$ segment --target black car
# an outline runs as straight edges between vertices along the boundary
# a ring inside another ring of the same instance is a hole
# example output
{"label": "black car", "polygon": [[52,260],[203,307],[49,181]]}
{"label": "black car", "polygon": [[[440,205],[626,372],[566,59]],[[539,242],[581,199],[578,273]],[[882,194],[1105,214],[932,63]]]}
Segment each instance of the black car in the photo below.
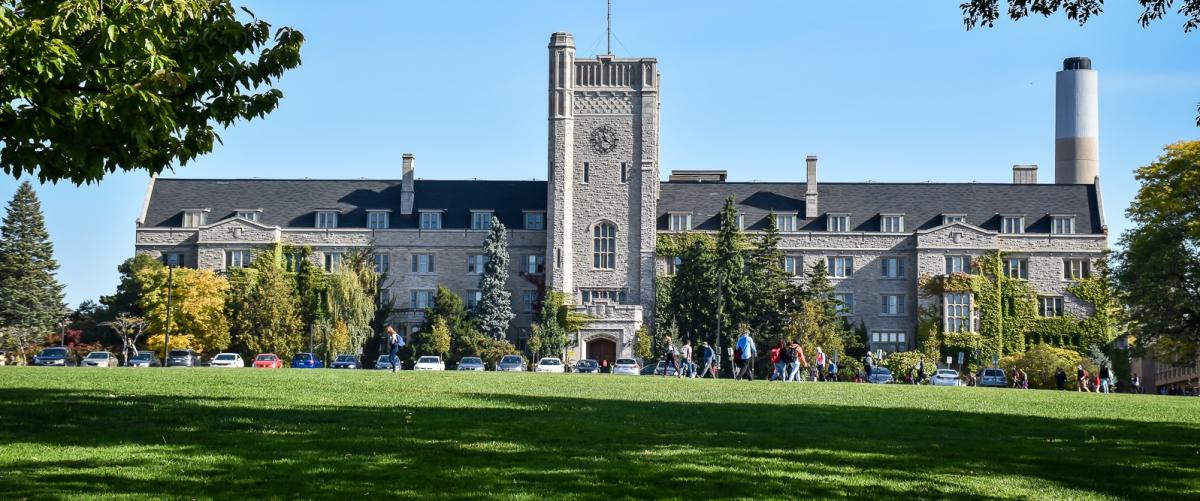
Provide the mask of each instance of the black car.
{"label": "black car", "polygon": [[579,361],[575,366],[574,372],[579,373],[599,373],[600,369],[599,363],[595,360],[589,359]]}
{"label": "black car", "polygon": [[683,363],[679,363],[678,371],[675,365],[665,366],[665,361],[659,361],[655,363],[648,363],[641,369],[641,375],[650,375],[661,376],[665,375],[670,376],[678,376],[680,371],[686,373],[686,369]]}
{"label": "black car", "polygon": [[350,354],[339,354],[331,365],[331,368],[336,369],[357,369],[363,367],[357,356]]}
{"label": "black car", "polygon": [[32,365],[37,366],[72,366],[76,365],[67,348],[63,347],[50,347],[44,349],[37,355],[33,357]]}
{"label": "black car", "polygon": [[193,350],[189,349],[176,349],[169,352],[166,363],[166,367],[199,367],[201,364],[201,358],[199,354]]}

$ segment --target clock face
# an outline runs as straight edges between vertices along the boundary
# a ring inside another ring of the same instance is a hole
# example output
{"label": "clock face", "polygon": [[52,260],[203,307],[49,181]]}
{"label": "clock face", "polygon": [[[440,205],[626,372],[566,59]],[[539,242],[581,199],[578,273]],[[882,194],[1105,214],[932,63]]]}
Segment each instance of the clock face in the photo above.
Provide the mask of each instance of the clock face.
{"label": "clock face", "polygon": [[605,154],[615,150],[619,142],[616,131],[607,125],[602,125],[592,130],[590,138],[591,144],[597,153]]}

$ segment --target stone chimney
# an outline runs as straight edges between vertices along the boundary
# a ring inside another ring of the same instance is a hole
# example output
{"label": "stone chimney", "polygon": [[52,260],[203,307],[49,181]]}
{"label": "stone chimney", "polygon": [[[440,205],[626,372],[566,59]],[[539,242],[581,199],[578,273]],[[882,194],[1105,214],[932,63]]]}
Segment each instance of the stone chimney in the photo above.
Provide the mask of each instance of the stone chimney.
{"label": "stone chimney", "polygon": [[804,218],[809,219],[815,218],[819,216],[818,201],[817,176],[817,156],[809,154],[806,158],[807,169],[806,170],[806,180],[807,186],[805,200],[806,203],[805,208]]}
{"label": "stone chimney", "polygon": [[1037,173],[1038,167],[1035,163],[1034,165],[1013,165],[1013,184],[1037,184]]}
{"label": "stone chimney", "polygon": [[414,157],[410,152],[403,154],[403,170],[401,200],[401,214],[410,216],[413,212],[413,207],[415,195],[414,184]]}

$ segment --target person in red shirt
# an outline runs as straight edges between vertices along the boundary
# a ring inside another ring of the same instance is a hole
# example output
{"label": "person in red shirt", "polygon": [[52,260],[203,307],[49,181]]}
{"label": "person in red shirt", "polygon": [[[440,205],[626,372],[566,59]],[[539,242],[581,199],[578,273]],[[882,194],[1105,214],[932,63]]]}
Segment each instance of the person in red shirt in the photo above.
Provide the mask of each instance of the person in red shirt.
{"label": "person in red shirt", "polygon": [[784,377],[784,363],[781,354],[782,350],[786,349],[786,345],[781,338],[777,347],[770,349],[770,359],[774,369],[768,380],[770,381],[777,380],[783,381]]}

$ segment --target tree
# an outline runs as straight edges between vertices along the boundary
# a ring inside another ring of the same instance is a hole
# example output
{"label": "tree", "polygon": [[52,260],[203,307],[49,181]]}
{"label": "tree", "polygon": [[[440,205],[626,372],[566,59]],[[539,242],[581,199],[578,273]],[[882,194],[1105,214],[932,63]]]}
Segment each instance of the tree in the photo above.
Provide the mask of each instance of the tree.
{"label": "tree", "polygon": [[114,294],[100,297],[100,303],[113,315],[126,315],[136,317],[145,316],[138,302],[143,293],[136,278],[137,273],[144,268],[160,268],[164,266],[162,262],[148,255],[139,254],[122,262],[117,268],[120,275],[119,283]]}
{"label": "tree", "polygon": [[232,271],[229,278],[230,284],[226,306],[234,344],[244,347],[250,353],[270,352],[288,358],[303,349],[303,322],[300,312],[300,297],[296,289],[294,278],[285,271],[281,258],[281,250],[277,248],[257,254],[250,268]]}
{"label": "tree", "polygon": [[285,268],[295,276],[295,285],[299,300],[299,311],[304,327],[304,333],[310,345],[306,349],[313,351],[311,344],[312,334],[315,325],[320,324],[325,325],[328,315],[324,300],[327,290],[327,275],[323,269],[312,262],[312,249],[307,246],[294,247],[286,244],[283,249]]}
{"label": "tree", "polygon": [[[230,343],[229,321],[224,312],[225,300],[229,285],[227,280],[212,270],[180,268],[173,270],[170,331],[172,348],[178,347],[191,348],[203,352],[213,352],[227,348]],[[141,269],[136,277],[143,294],[139,303],[146,315],[148,334],[157,338],[157,346],[162,346],[166,325],[166,312],[169,270],[164,267]]]}
{"label": "tree", "polygon": [[1138,169],[1136,175],[1142,185],[1126,214],[1134,224],[1121,236],[1117,264],[1113,271],[1119,296],[1124,300],[1129,321],[1128,327],[1142,348],[1151,347],[1164,359],[1189,364],[1194,363],[1200,339],[1200,141],[1171,143],[1157,161]]}
{"label": "tree", "polygon": [[476,356],[479,342],[474,338],[482,336],[475,329],[466,309],[461,297],[445,286],[439,286],[434,296],[433,307],[425,310],[424,320],[423,324],[418,332],[429,332],[434,328],[436,319],[440,318],[445,321],[450,337],[450,359],[456,360],[464,356]]}
{"label": "tree", "polygon": [[40,203],[30,182],[26,181],[21,184],[7,208],[7,212],[0,227],[0,325],[29,327],[48,332],[52,331],[57,323],[63,320],[66,312],[62,288],[55,276],[58,265],[53,257],[53,246],[46,229]]}
{"label": "tree", "polygon": [[451,335],[447,320],[443,317],[434,315],[431,329],[421,329],[413,335],[414,356],[431,355],[445,356],[449,353],[451,346]]}
{"label": "tree", "polygon": [[259,119],[276,109],[283,95],[271,86],[286,71],[299,65],[303,34],[285,26],[271,34],[271,26],[243,8],[248,17],[240,15],[229,0],[161,0],[150,2],[124,0],[57,2],[11,0],[0,4],[0,61],[4,61],[0,89],[0,166],[10,175],[36,174],[41,181],[69,180],[76,184],[95,182],[114,170],[143,170],[156,174],[209,152],[220,139],[213,126],[227,127],[240,120]]}
{"label": "tree", "polygon": [[[716,237],[714,260],[717,286],[722,292],[717,299],[722,314],[720,319],[722,332],[729,332],[733,326],[745,322],[747,315],[746,306],[751,300],[747,295],[743,248],[746,240],[736,224],[738,219],[733,195],[725,198],[721,219],[721,224]],[[691,333],[686,333],[685,338],[692,339]]]}
{"label": "tree", "polygon": [[644,360],[651,358],[653,354],[652,349],[652,339],[648,331],[644,325],[637,330],[635,337],[634,355]]}
{"label": "tree", "polygon": [[336,343],[330,343],[329,350],[341,352],[353,352],[373,336],[371,325],[375,317],[378,277],[374,270],[372,254],[368,252],[352,252],[344,255],[340,267],[329,274],[327,281],[327,302],[329,318],[333,327],[344,333],[344,340],[339,336]]}
{"label": "tree", "polygon": [[844,354],[844,344],[847,337],[852,336],[846,323],[838,314],[838,303],[834,295],[834,286],[829,282],[827,269],[822,260],[807,271],[804,292],[798,311],[794,313],[785,331],[787,337],[798,340],[810,360],[814,355],[818,346],[828,355]]}
{"label": "tree", "polygon": [[[1007,14],[1014,21],[1036,14],[1048,17],[1061,10],[1065,13],[1068,19],[1076,21],[1082,26],[1093,17],[1102,14],[1103,0],[1008,0]],[[993,27],[995,21],[1001,16],[999,7],[1001,0],[968,0],[960,5],[967,31],[977,27]],[[1164,18],[1168,9],[1172,8],[1175,0],[1139,0],[1144,10],[1137,20],[1144,29],[1152,22]],[[1186,17],[1183,27],[1185,34],[1200,27],[1200,0],[1182,0],[1177,12]],[[1196,125],[1200,128],[1200,105],[1197,105],[1197,114]]]}
{"label": "tree", "polygon": [[122,348],[121,352],[125,355],[127,361],[138,353],[136,346],[140,339],[145,333],[147,323],[144,319],[137,317],[132,317],[125,315],[120,315],[114,320],[102,323],[101,325],[109,328],[119,336],[122,343]]}
{"label": "tree", "polygon": [[787,271],[783,269],[784,254],[778,249],[779,235],[773,210],[768,216],[766,229],[758,238],[750,254],[748,269],[747,292],[747,322],[752,330],[774,336],[781,334],[785,324],[791,313],[795,310],[798,291]]}
{"label": "tree", "polygon": [[507,288],[509,258],[507,248],[506,230],[504,225],[494,216],[491,221],[492,227],[484,243],[484,251],[487,261],[479,285],[482,296],[476,311],[476,323],[481,333],[494,339],[504,339],[510,323],[515,316],[511,308],[510,292]]}
{"label": "tree", "polygon": [[0,349],[18,352],[18,360],[25,361],[28,357],[29,352],[41,345],[46,338],[46,331],[36,328],[28,326],[4,326],[0,325]]}
{"label": "tree", "polygon": [[580,330],[589,319],[586,315],[576,313],[571,305],[567,296],[559,291],[548,291],[542,301],[532,328],[530,350],[533,359],[543,356],[563,357],[568,343],[568,334]]}
{"label": "tree", "polygon": [[[718,306],[716,286],[717,280],[714,254],[704,239],[696,239],[684,248],[676,274],[672,280],[670,318],[665,325],[673,322],[685,339],[704,340],[716,343],[715,334]],[[722,337],[721,346],[730,346],[731,329],[721,328]],[[658,333],[656,338],[661,339],[662,335]]]}

